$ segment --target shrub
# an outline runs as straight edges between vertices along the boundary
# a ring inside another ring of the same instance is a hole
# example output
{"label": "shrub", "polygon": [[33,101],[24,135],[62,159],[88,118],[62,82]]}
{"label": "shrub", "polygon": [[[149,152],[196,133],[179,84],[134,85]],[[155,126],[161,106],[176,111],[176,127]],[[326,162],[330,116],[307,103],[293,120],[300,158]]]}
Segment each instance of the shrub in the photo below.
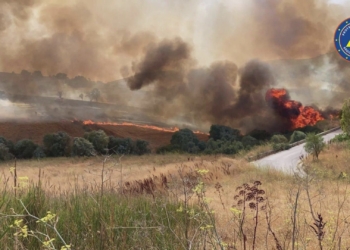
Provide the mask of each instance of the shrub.
{"label": "shrub", "polygon": [[76,138],[74,138],[72,148],[72,155],[75,156],[92,156],[95,154],[95,150],[93,144],[84,138],[78,137]]}
{"label": "shrub", "polygon": [[40,146],[36,148],[33,153],[33,158],[39,159],[41,158],[45,158],[46,156],[46,155],[42,147],[40,147]]}
{"label": "shrub", "polygon": [[322,136],[318,135],[315,134],[315,133],[311,133],[306,136],[306,142],[304,146],[306,152],[312,154],[317,160],[320,153],[323,149],[325,146],[325,144]]}
{"label": "shrub", "polygon": [[350,140],[350,136],[346,133],[342,133],[342,134],[337,135],[330,141],[335,142],[341,142],[348,141]]}
{"label": "shrub", "polygon": [[344,132],[345,133],[350,134],[350,99],[347,99],[344,103],[342,108],[341,119],[341,127]]}
{"label": "shrub", "polygon": [[8,140],[1,136],[0,137],[0,143],[4,144],[8,149],[9,151],[9,153],[13,154],[14,152],[14,143],[12,141]]}
{"label": "shrub", "polygon": [[322,130],[316,126],[309,126],[309,125],[302,128],[300,128],[297,130],[304,132],[306,134],[310,133],[314,133],[317,134],[322,132]]}
{"label": "shrub", "polygon": [[286,143],[288,142],[288,140],[285,136],[281,135],[274,135],[273,137],[272,135],[271,141],[273,144]]}
{"label": "shrub", "polygon": [[231,128],[231,127],[220,125],[212,125],[209,132],[210,136],[210,138],[215,139],[213,140],[232,141],[241,140],[242,135],[241,134],[239,130]]}
{"label": "shrub", "polygon": [[193,150],[193,147],[197,146],[199,142],[198,138],[195,135],[191,130],[187,129],[180,129],[180,130],[174,133],[171,139],[171,145],[178,146],[181,150],[185,152],[190,152],[188,151]]}
{"label": "shrub", "polygon": [[251,136],[247,135],[248,136],[244,136],[242,140],[242,145],[243,143],[244,148],[249,149],[250,149],[255,146],[259,144],[258,140]]}
{"label": "shrub", "polygon": [[304,132],[300,131],[294,131],[292,135],[291,136],[290,143],[294,143],[298,141],[302,140],[306,138],[306,134]]}
{"label": "shrub", "polygon": [[264,130],[255,129],[250,132],[247,134],[253,137],[259,141],[267,141],[271,139],[272,135],[268,132]]}
{"label": "shrub", "polygon": [[131,139],[129,138],[119,138],[111,136],[110,135],[108,145],[108,149],[109,153],[116,154],[123,154],[127,155],[132,153],[133,151],[133,144]]}
{"label": "shrub", "polygon": [[134,143],[133,151],[132,153],[134,154],[141,155],[145,154],[150,153],[149,144],[149,142],[142,140],[136,140]]}
{"label": "shrub", "polygon": [[47,156],[54,157],[68,156],[69,154],[69,148],[70,138],[68,134],[64,132],[56,132],[58,133],[49,134],[45,135],[43,139],[44,150]]}
{"label": "shrub", "polygon": [[290,149],[292,147],[287,143],[275,143],[277,144],[273,144],[273,150],[277,151],[281,151]]}
{"label": "shrub", "polygon": [[94,131],[86,133],[85,132],[84,138],[91,142],[98,153],[105,154],[108,148],[109,140],[109,138],[103,130],[97,130],[99,131]]}
{"label": "shrub", "polygon": [[0,160],[4,161],[13,159],[14,156],[9,152],[9,148],[5,145],[6,144],[0,143]]}
{"label": "shrub", "polygon": [[156,151],[157,154],[174,153],[176,153],[181,152],[181,148],[177,145],[173,145],[169,144],[170,145],[163,146],[158,148]]}
{"label": "shrub", "polygon": [[37,146],[35,143],[28,139],[24,139],[17,142],[14,147],[15,155],[17,158],[22,159],[28,159],[33,157],[33,154],[37,147]]}

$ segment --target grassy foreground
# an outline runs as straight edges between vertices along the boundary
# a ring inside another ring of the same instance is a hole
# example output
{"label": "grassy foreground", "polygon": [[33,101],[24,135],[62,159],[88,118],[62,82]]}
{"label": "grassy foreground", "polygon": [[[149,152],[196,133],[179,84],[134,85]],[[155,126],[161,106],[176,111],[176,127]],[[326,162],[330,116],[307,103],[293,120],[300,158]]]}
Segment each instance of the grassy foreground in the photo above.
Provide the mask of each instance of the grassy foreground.
{"label": "grassy foreground", "polygon": [[[5,163],[1,165],[0,238],[1,249],[343,249],[350,244],[350,231],[349,222],[350,212],[349,171],[346,165],[350,152],[345,144],[329,145],[317,163],[306,158],[304,164],[308,174],[302,177],[288,176],[270,169],[257,169],[241,157],[234,158],[210,156],[196,157],[184,155],[176,155],[111,158],[72,158],[46,159],[42,161],[17,161],[15,172],[13,163]],[[16,189],[13,188],[15,173],[17,174]]]}

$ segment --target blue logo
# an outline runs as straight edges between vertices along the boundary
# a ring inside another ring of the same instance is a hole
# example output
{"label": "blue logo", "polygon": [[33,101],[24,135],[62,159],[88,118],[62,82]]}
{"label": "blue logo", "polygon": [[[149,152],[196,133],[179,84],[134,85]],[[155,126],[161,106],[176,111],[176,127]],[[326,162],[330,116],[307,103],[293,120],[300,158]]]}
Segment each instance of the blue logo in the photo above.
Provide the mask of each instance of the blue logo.
{"label": "blue logo", "polygon": [[345,59],[349,61],[350,61],[350,18],[341,23],[336,30],[334,40],[336,49],[339,54]]}

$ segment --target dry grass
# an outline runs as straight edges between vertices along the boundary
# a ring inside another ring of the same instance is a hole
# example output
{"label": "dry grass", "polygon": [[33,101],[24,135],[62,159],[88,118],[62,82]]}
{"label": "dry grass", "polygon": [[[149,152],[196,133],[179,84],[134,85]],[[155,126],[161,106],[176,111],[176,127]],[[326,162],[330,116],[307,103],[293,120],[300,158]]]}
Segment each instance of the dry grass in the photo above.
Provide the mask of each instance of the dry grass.
{"label": "dry grass", "polygon": [[[265,190],[269,202],[271,215],[271,226],[283,249],[291,249],[291,237],[293,225],[292,218],[296,192],[301,184],[301,193],[297,210],[296,223],[296,239],[297,249],[318,249],[318,240],[310,226],[313,222],[305,189],[305,183],[295,178],[273,170],[257,169],[242,158],[217,157],[213,156],[194,157],[174,154],[176,155],[152,155],[137,157],[110,158],[105,165],[106,186],[110,188],[119,188],[121,182],[125,183],[143,180],[149,178],[153,180],[162,175],[166,176],[169,187],[167,192],[174,195],[180,200],[184,198],[181,187],[181,179],[179,175],[179,169],[183,170],[186,174],[194,176],[198,185],[198,177],[205,183],[205,196],[209,202],[209,206],[215,213],[218,233],[222,237],[223,241],[232,244],[236,242],[237,249],[243,249],[238,237],[237,225],[239,216],[229,210],[238,203],[233,199],[237,193],[236,188],[244,183],[249,183],[256,180],[263,182],[261,188]],[[327,173],[321,178],[317,175],[313,175],[309,187],[312,206],[314,211],[321,214],[327,223],[324,229],[326,233],[322,243],[327,249],[335,249],[341,237],[342,246],[350,245],[350,228],[347,220],[349,216],[350,204],[350,196],[349,177],[335,178],[341,172],[348,173],[347,164],[350,155],[350,151],[344,149],[344,145],[331,145],[321,154],[319,162],[311,162],[311,158],[306,159],[306,163]],[[103,158],[60,158],[38,161],[17,161],[18,176],[27,176],[31,182],[37,182],[39,170],[41,168],[41,179],[44,188],[53,193],[68,192],[73,191],[76,187],[99,191]],[[257,239],[257,249],[275,249],[275,242],[268,230],[265,218],[265,212],[260,212]],[[244,227],[248,238],[247,242],[251,244],[253,235],[254,219],[254,211],[248,210]],[[11,174],[8,170],[14,163],[4,163],[0,165],[2,176],[2,183],[11,182]],[[198,175],[198,170],[210,170],[206,175]],[[190,202],[197,203],[195,194]]]}

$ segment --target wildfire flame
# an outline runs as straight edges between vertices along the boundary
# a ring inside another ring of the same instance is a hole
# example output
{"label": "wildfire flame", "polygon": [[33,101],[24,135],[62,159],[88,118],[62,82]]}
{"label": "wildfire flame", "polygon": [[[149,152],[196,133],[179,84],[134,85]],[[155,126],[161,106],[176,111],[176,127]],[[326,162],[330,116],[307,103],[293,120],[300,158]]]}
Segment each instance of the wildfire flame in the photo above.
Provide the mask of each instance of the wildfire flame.
{"label": "wildfire flame", "polygon": [[300,102],[296,101],[290,99],[289,95],[286,89],[269,89],[266,93],[265,99],[270,106],[275,110],[276,110],[278,114],[290,120],[291,124],[291,128],[294,129],[304,127],[308,125],[315,125],[319,121],[324,119],[320,112],[311,107],[307,106],[303,106]]}
{"label": "wildfire flame", "polygon": [[[87,120],[83,121],[80,121],[85,125],[94,125],[113,126],[131,126],[136,127],[149,129],[166,132],[171,132],[173,133],[179,131],[179,128],[177,127],[170,128],[166,128],[150,125],[146,125],[136,124],[129,122],[115,123],[117,122],[95,122],[91,120]],[[200,131],[193,131],[193,133],[198,134],[207,134]]]}

